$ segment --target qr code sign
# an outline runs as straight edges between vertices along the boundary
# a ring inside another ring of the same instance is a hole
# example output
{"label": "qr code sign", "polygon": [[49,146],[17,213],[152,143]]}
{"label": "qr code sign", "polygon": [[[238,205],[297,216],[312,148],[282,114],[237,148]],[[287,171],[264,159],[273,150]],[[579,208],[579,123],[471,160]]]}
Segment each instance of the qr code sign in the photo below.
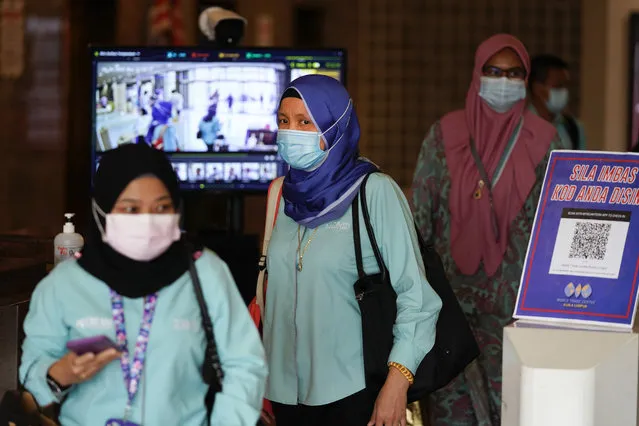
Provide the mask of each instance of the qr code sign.
{"label": "qr code sign", "polygon": [[611,223],[585,222],[577,222],[575,225],[575,230],[571,244],[568,257],[572,259],[586,259],[603,260],[606,255],[606,251],[611,229]]}

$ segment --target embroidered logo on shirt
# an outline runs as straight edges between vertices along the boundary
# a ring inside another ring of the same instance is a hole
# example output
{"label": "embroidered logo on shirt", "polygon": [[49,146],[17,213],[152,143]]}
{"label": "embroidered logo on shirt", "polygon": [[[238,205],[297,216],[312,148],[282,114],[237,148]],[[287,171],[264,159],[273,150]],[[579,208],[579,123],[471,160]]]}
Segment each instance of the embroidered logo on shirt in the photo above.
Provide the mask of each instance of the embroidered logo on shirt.
{"label": "embroidered logo on shirt", "polygon": [[351,226],[351,224],[346,222],[335,222],[327,224],[327,229],[332,230],[340,232],[344,232],[350,230]]}
{"label": "embroidered logo on shirt", "polygon": [[191,320],[182,318],[173,318],[173,329],[180,331],[198,331],[201,325],[199,321],[195,320]]}
{"label": "embroidered logo on shirt", "polygon": [[104,317],[84,317],[76,320],[76,328],[83,329],[113,329],[113,322],[112,318]]}

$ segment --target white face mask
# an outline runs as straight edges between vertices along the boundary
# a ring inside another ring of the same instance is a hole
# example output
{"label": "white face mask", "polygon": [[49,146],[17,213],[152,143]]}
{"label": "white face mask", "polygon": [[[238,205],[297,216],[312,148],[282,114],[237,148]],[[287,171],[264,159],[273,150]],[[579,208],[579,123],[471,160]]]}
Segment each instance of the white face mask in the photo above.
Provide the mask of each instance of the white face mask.
{"label": "white face mask", "polygon": [[560,88],[558,89],[554,88],[549,90],[549,94],[548,99],[546,102],[546,106],[549,111],[554,114],[560,114],[566,107],[569,101],[569,93],[567,88]]}
{"label": "white face mask", "polygon": [[479,96],[483,99],[490,108],[499,113],[504,113],[508,111],[518,102],[526,98],[526,89],[524,80],[516,80],[505,77],[497,78],[483,76],[481,79]]}
{"label": "white face mask", "polygon": [[[108,244],[116,251],[124,256],[137,261],[149,261],[158,257],[168,249],[174,242],[179,240],[181,235],[179,226],[180,214],[106,214],[93,202],[93,211],[97,226],[101,233],[103,241]],[[104,230],[97,215],[105,217],[106,225]]]}

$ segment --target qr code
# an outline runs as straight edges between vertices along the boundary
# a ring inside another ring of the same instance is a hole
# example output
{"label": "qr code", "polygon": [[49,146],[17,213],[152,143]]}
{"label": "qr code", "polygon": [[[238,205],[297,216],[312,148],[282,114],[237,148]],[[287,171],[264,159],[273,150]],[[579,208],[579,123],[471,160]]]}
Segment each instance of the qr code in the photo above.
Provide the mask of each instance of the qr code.
{"label": "qr code", "polygon": [[568,257],[572,259],[586,259],[603,260],[606,255],[606,251],[611,229],[611,223],[585,222],[577,222],[575,225],[575,231],[572,240]]}

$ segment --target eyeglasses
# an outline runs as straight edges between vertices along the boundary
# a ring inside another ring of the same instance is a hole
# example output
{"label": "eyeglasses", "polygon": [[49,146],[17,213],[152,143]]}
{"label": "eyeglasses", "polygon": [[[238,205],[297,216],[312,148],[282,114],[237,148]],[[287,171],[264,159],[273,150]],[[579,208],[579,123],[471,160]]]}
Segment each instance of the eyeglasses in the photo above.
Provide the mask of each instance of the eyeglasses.
{"label": "eyeglasses", "polygon": [[495,66],[487,65],[482,68],[482,74],[487,77],[491,77],[495,78],[506,77],[509,79],[521,80],[525,79],[527,74],[525,69],[521,67],[516,67],[508,69],[503,69]]}

